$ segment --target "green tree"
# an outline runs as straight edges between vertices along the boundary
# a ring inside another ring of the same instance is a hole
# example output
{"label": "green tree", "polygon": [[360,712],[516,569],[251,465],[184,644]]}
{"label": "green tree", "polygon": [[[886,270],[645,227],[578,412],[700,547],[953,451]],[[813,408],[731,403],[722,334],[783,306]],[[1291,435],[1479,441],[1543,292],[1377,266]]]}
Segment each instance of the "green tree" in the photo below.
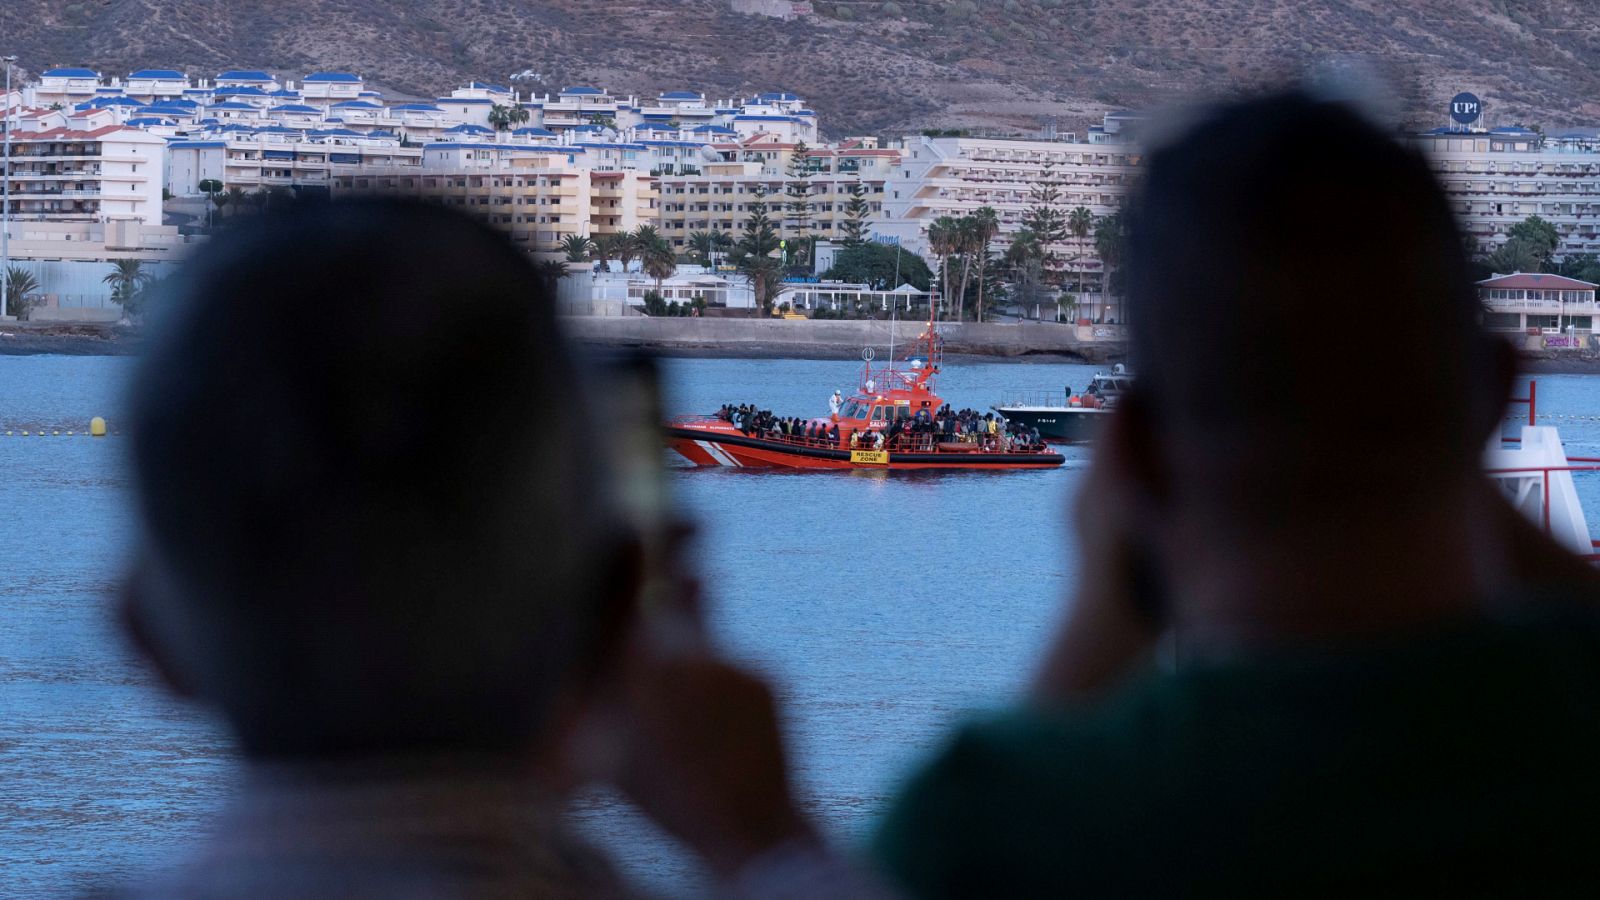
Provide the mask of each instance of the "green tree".
{"label": "green tree", "polygon": [[644,309],[647,315],[654,317],[659,317],[668,315],[667,306],[659,292],[651,290],[644,293],[643,300]]}
{"label": "green tree", "polygon": [[929,225],[928,236],[929,244],[939,264],[940,289],[941,299],[949,310],[951,294],[951,278],[952,258],[960,245],[962,238],[960,221],[953,217],[947,215],[938,217]]}
{"label": "green tree", "polygon": [[243,210],[245,204],[249,199],[247,193],[240,187],[235,185],[228,188],[226,192],[227,200],[228,204],[232,207],[233,211],[230,215],[235,216],[239,215]]}
{"label": "green tree", "polygon": [[[208,197],[216,209],[220,209],[225,201],[218,201],[218,197],[224,189],[222,182],[216,179],[203,179],[198,182],[198,189]],[[213,209],[208,206],[208,227],[214,223]]]}
{"label": "green tree", "polygon": [[976,255],[978,270],[977,320],[981,323],[984,319],[984,298],[991,244],[1000,229],[997,211],[992,206],[982,206],[972,214],[974,251]]}
{"label": "green tree", "polygon": [[708,267],[712,266],[713,256],[718,251],[717,233],[710,230],[696,230],[689,233],[687,243],[691,258]]}
{"label": "green tree", "polygon": [[1085,241],[1094,228],[1095,218],[1089,209],[1078,205],[1067,214],[1065,222],[1067,232],[1074,240],[1077,250],[1074,260],[1075,280],[1081,283],[1076,286],[1081,288],[1082,271],[1081,262],[1085,252]]}
{"label": "green tree", "polygon": [[1025,306],[1041,305],[1048,292],[1045,282],[1044,263],[1046,252],[1037,235],[1029,229],[1023,228],[1015,234],[1003,257],[1003,262],[1010,274],[1014,287],[1014,299]]}
{"label": "green tree", "polygon": [[866,240],[867,220],[870,214],[870,206],[865,197],[865,187],[858,181],[848,186],[849,199],[843,207],[844,219],[841,225],[841,243],[847,247],[861,244]]}
{"label": "green tree", "polygon": [[582,262],[588,259],[593,243],[587,235],[573,234],[565,237],[558,243],[558,249],[565,254],[566,261],[575,263]]}
{"label": "green tree", "polygon": [[601,263],[603,271],[609,271],[609,262],[618,257],[624,235],[617,233],[610,233],[592,239],[592,256]]}
{"label": "green tree", "polygon": [[1593,254],[1567,254],[1555,272],[1566,277],[1572,278],[1592,283],[1600,284],[1600,258]]}
{"label": "green tree", "polygon": [[810,199],[810,186],[809,148],[802,139],[797,144],[790,157],[786,171],[785,194],[787,199],[782,208],[786,234],[793,252],[792,258],[796,266],[803,266],[812,219],[812,203]]}
{"label": "green tree", "polygon": [[491,109],[488,115],[488,124],[497,132],[509,131],[518,125],[529,121],[530,115],[529,111],[515,104],[503,105],[497,103],[492,105]]}
{"label": "green tree", "polygon": [[1523,272],[1539,272],[1543,261],[1539,255],[1540,247],[1521,237],[1514,237],[1507,240],[1487,256],[1486,263],[1493,272],[1504,274]]}
{"label": "green tree", "polygon": [[556,296],[560,280],[568,274],[567,264],[561,261],[551,260],[543,260],[535,264],[536,275],[544,288],[547,296],[553,300]]}
{"label": "green tree", "polygon": [[1119,287],[1120,269],[1127,241],[1126,219],[1120,211],[1098,218],[1095,228],[1095,238],[1096,251],[1102,263],[1103,279],[1102,294],[1120,293]]}
{"label": "green tree", "polygon": [[634,234],[634,239],[639,252],[643,271],[655,279],[657,293],[661,290],[662,281],[674,274],[677,264],[677,255],[670,242],[652,226],[640,226]]}
{"label": "green tree", "polygon": [[7,312],[19,320],[26,320],[35,300],[33,295],[38,292],[40,285],[35,275],[31,272],[18,266],[13,265],[7,268],[4,274],[6,284]]}
{"label": "green tree", "polygon": [[751,285],[758,306],[765,312],[770,313],[771,307],[782,288],[782,261],[771,256],[779,247],[780,238],[770,216],[766,198],[768,194],[765,188],[758,186],[753,201],[747,204],[747,216],[743,225],[742,233],[734,248],[735,265]]}
{"label": "green tree", "polygon": [[103,277],[102,282],[112,286],[112,300],[131,313],[135,311],[128,306],[137,302],[140,293],[151,280],[153,276],[144,270],[142,261],[134,259],[121,259],[115,261],[111,272]]}
{"label": "green tree", "polygon": [[639,245],[635,234],[631,232],[618,232],[614,236],[612,248],[625,273],[632,261],[639,257]]}
{"label": "green tree", "polygon": [[895,246],[870,241],[844,247],[835,255],[833,265],[823,276],[828,279],[868,285],[872,290],[895,290],[902,282],[924,291],[929,290],[933,280],[933,273],[921,256]]}
{"label": "green tree", "polygon": [[1560,238],[1555,226],[1537,215],[1533,215],[1510,227],[1507,232],[1508,240],[1521,240],[1539,261],[1539,268],[1524,271],[1543,271],[1544,266],[1559,247]]}

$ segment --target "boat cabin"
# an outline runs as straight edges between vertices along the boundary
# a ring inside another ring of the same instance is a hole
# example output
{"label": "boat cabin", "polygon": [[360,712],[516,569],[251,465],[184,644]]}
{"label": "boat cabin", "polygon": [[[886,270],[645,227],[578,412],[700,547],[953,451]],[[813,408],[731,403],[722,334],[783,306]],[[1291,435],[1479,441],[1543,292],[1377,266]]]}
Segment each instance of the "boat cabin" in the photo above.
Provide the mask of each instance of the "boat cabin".
{"label": "boat cabin", "polygon": [[931,417],[944,403],[939,397],[926,390],[893,389],[882,394],[851,396],[843,402],[837,415],[838,422],[858,430],[868,428],[884,428],[895,419],[909,420],[920,410],[926,409]]}

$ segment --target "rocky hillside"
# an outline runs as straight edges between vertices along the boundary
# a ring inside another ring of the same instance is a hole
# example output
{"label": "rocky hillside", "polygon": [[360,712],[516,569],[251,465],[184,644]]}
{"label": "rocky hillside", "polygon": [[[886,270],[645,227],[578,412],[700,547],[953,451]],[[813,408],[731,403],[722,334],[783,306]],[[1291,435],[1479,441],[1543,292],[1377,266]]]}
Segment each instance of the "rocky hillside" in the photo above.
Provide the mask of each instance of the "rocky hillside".
{"label": "rocky hillside", "polygon": [[723,98],[782,86],[811,99],[830,134],[889,133],[931,127],[969,127],[1031,132],[1051,117],[1065,130],[1080,129],[1108,108],[1154,104],[1198,90],[1221,94],[1332,62],[1378,73],[1392,85],[1411,124],[1439,124],[1448,96],[1469,89],[1485,98],[1488,124],[1525,123],[1551,127],[1600,122],[1600,30],[1583,0],[841,0],[810,3],[811,14],[792,21],[734,13],[729,0],[65,0],[6,0],[0,4],[0,50],[17,53],[29,71],[73,63],[121,73],[143,66],[177,67],[209,75],[226,66],[265,68],[296,77],[315,68],[353,70],[391,92],[430,96],[471,78],[503,79],[527,72],[519,86],[544,90],[585,82],[638,93],[689,86]]}

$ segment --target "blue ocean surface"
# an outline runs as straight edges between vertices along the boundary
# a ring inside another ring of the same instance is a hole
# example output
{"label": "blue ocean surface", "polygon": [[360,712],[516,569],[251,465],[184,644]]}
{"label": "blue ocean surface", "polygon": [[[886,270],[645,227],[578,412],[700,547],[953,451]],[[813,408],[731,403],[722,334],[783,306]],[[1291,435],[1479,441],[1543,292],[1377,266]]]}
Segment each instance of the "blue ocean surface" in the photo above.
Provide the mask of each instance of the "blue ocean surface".
{"label": "blue ocean surface", "polygon": [[[668,480],[680,506],[700,526],[699,553],[713,632],[729,654],[773,677],[793,744],[802,802],[843,842],[861,839],[911,765],[934,749],[952,721],[1015,698],[1056,622],[1076,569],[1065,513],[1088,453],[1071,449],[1060,470],[989,473],[792,472],[673,468]],[[124,436],[81,437],[91,416],[103,415],[118,429],[121,391],[131,360],[109,357],[0,357],[0,801],[0,897],[48,896],[136,882],[192,847],[229,790],[238,766],[226,738],[206,716],[162,692],[119,635],[110,602],[132,538]],[[851,392],[861,364],[812,360],[668,360],[666,405],[671,412],[711,412],[723,403],[754,402],[780,414],[821,415],[834,388]],[[640,883],[670,895],[692,891],[704,878],[680,850],[607,792],[590,791],[575,799],[574,812],[585,831]],[[985,409],[1008,389],[1052,389],[1087,384],[1091,366],[1006,361],[948,365],[937,388],[952,405]],[[1563,375],[1539,377],[1540,411],[1557,417],[1570,454],[1600,456],[1600,413],[1600,377]],[[1600,511],[1600,477],[1578,476],[1587,509]]]}

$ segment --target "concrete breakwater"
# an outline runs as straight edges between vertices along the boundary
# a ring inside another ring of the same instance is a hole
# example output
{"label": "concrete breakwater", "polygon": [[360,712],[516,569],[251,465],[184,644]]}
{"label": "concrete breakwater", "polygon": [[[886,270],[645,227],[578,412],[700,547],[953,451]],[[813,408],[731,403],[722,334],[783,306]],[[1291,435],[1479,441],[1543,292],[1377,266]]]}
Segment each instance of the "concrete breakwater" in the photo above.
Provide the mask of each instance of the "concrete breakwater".
{"label": "concrete breakwater", "polygon": [[[569,335],[580,343],[622,347],[636,347],[670,354],[839,358],[856,358],[864,347],[873,347],[883,359],[892,340],[900,348],[916,338],[924,325],[915,321],[891,322],[876,320],[810,320],[637,317],[569,317],[561,320]],[[1004,357],[1056,355],[1098,364],[1122,360],[1127,352],[1125,340],[1081,340],[1073,326],[1034,322],[1015,323],[941,323],[946,353]]]}

